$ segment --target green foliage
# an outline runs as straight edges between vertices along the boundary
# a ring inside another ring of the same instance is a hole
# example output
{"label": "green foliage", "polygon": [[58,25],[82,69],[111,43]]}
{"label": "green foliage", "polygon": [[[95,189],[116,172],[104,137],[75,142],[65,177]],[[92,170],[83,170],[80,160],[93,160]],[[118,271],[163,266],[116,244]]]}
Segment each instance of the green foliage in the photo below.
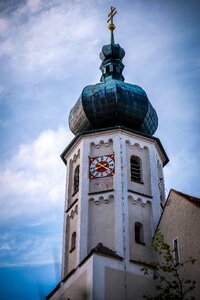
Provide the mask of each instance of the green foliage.
{"label": "green foliage", "polygon": [[153,277],[156,282],[156,296],[150,297],[144,294],[143,298],[147,300],[194,300],[195,298],[189,294],[195,289],[196,282],[189,279],[185,279],[181,274],[182,274],[181,270],[188,264],[190,265],[195,263],[196,259],[189,257],[187,261],[181,263],[177,266],[174,261],[173,252],[170,248],[170,246],[165,242],[164,237],[160,231],[161,230],[157,230],[154,238],[153,249],[160,257],[160,262],[155,262],[148,264],[145,262],[141,262],[143,266],[141,269],[145,275],[153,274]]}

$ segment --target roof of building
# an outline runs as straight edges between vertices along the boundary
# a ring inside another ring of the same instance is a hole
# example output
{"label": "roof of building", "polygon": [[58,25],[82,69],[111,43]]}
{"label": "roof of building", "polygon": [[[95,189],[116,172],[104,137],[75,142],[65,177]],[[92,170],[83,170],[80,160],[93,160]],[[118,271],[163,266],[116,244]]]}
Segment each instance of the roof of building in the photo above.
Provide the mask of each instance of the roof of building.
{"label": "roof of building", "polygon": [[97,247],[92,248],[90,252],[82,261],[78,266],[70,271],[56,286],[46,297],[46,299],[50,299],[51,296],[56,293],[56,291],[63,285],[61,284],[68,280],[68,278],[72,276],[79,267],[94,254],[99,254],[104,256],[108,256],[121,261],[123,260],[123,257],[120,256],[116,254],[116,252],[109,248],[103,245],[103,243],[99,243],[95,246]]}
{"label": "roof of building", "polygon": [[174,189],[170,189],[170,191],[168,195],[167,199],[163,208],[163,210],[157,225],[155,232],[156,232],[156,231],[159,226],[164,213],[168,203],[171,198],[170,199],[171,193],[174,193],[180,196],[186,200],[187,200],[198,207],[200,207],[200,198],[196,197],[183,193],[179,191],[177,191]]}
{"label": "roof of building", "polygon": [[104,45],[100,54],[100,58],[102,61],[100,69],[102,71],[101,82],[93,85],[89,85],[84,88],[80,96],[70,112],[69,117],[69,126],[72,132],[76,135],[83,131],[119,126],[124,126],[138,131],[145,134],[153,135],[158,127],[158,117],[156,112],[149,100],[144,90],[139,86],[124,82],[124,78],[122,74],[124,67],[122,62],[125,52],[122,47],[114,42],[114,36],[111,36],[111,44]]}
{"label": "roof of building", "polygon": [[111,249],[103,245],[103,243],[98,243],[98,245],[94,248],[91,250],[90,254],[97,253],[107,256],[108,256],[119,259],[119,260],[123,260],[124,259],[120,256],[116,254],[116,251],[114,251]]}
{"label": "roof of building", "polygon": [[180,196],[191,202],[197,206],[200,207],[200,198],[196,197],[183,193],[179,191],[177,191],[173,189],[171,189],[169,195],[172,191],[174,192]]}

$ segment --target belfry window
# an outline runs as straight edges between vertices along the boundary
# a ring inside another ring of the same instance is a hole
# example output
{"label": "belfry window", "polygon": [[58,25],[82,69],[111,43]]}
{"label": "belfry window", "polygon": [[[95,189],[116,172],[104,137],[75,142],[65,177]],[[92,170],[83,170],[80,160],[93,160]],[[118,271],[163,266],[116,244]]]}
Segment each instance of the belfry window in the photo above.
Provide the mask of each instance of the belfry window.
{"label": "belfry window", "polygon": [[70,252],[71,252],[75,249],[76,245],[76,232],[73,232],[72,236],[71,237],[71,247]]}
{"label": "belfry window", "polygon": [[174,262],[175,266],[179,265],[180,261],[179,252],[178,242],[178,239],[177,238],[173,240],[173,246],[174,258]]}
{"label": "belfry window", "polygon": [[80,169],[78,165],[75,169],[74,174],[74,193],[76,193],[79,189],[79,177]]}
{"label": "belfry window", "polygon": [[106,66],[106,73],[109,73],[110,69],[109,66]]}
{"label": "belfry window", "polygon": [[139,222],[136,222],[135,225],[135,242],[140,244],[144,244],[144,233],[143,224]]}
{"label": "belfry window", "polygon": [[141,161],[139,157],[135,156],[131,156],[130,161],[131,181],[140,182],[141,182]]}

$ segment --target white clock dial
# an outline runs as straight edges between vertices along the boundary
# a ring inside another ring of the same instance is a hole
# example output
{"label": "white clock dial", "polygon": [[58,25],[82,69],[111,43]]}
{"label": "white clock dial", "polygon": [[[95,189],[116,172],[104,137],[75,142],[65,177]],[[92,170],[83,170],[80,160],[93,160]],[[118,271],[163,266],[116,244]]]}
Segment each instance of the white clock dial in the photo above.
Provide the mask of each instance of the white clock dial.
{"label": "white clock dial", "polygon": [[90,177],[91,179],[96,178],[101,178],[114,175],[114,170],[115,164],[114,159],[114,155],[105,155],[97,157],[93,158],[90,158],[90,168],[89,166],[90,172]]}

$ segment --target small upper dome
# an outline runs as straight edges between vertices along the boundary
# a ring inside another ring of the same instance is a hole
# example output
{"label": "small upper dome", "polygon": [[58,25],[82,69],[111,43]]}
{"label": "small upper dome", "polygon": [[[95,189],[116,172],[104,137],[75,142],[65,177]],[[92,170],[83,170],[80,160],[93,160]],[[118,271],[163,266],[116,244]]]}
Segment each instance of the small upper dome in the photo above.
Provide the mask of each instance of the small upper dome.
{"label": "small upper dome", "polygon": [[123,80],[124,82],[124,76],[123,78],[122,72],[124,68],[124,66],[122,62],[123,57],[125,56],[125,52],[123,48],[121,48],[119,44],[111,44],[107,45],[104,45],[100,54],[100,58],[102,61],[102,65],[101,63],[100,70],[102,71],[102,75],[100,81],[105,81],[112,78],[115,79]]}
{"label": "small upper dome", "polygon": [[111,31],[111,43],[108,45],[104,45],[100,54],[100,57],[102,61],[100,69],[102,71],[101,82],[94,85],[90,85],[85,87],[73,108],[71,110],[69,116],[69,126],[71,130],[75,135],[80,133],[85,130],[98,129],[110,127],[123,126],[149,135],[153,135],[157,128],[158,124],[158,119],[156,111],[152,106],[144,90],[138,86],[124,82],[124,78],[122,74],[124,67],[122,60],[125,55],[125,51],[119,44],[115,44],[114,41],[113,31]]}

